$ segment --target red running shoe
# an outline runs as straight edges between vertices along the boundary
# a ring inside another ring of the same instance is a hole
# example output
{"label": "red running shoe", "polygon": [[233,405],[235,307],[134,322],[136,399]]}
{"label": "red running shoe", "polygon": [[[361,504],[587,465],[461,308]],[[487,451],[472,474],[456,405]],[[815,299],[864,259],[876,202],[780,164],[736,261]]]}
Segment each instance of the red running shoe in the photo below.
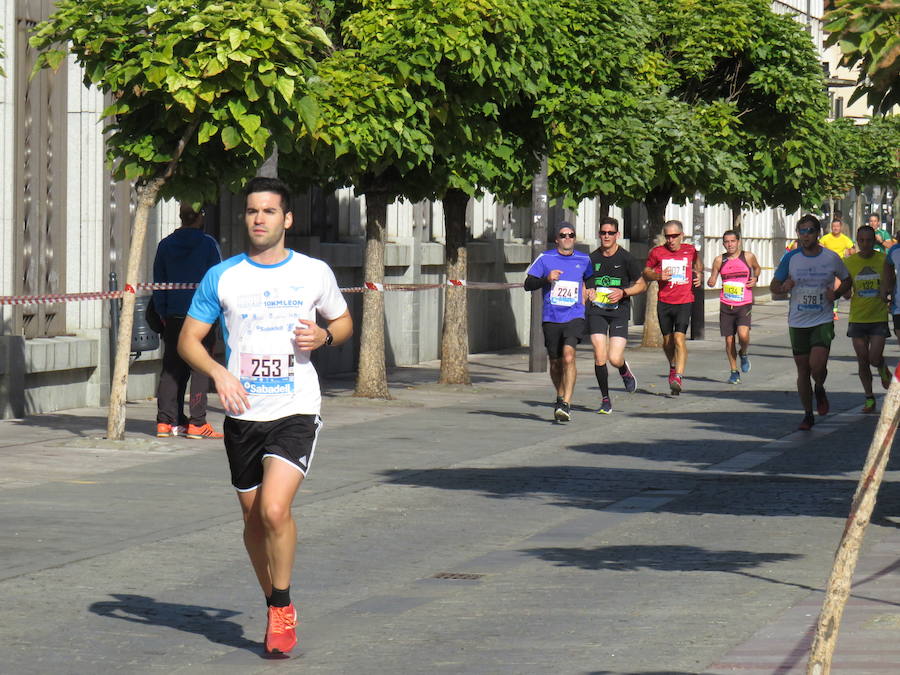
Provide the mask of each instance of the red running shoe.
{"label": "red running shoe", "polygon": [[804,416],[802,421],[798,427],[798,430],[803,431],[811,430],[815,422],[814,416],[810,412]]}
{"label": "red running shoe", "polygon": [[188,425],[186,433],[184,434],[187,438],[194,439],[216,439],[223,438],[223,434],[215,431],[209,423],[207,423],[201,426],[197,426],[192,424]]}
{"label": "red running shoe", "polygon": [[682,375],[676,373],[669,377],[669,381],[670,389],[672,395],[679,395],[683,390],[683,382]]}
{"label": "red running shoe", "polygon": [[295,629],[297,622],[297,614],[293,603],[285,607],[269,606],[268,611],[268,618],[265,639],[265,652],[270,653],[288,653],[297,643]]}
{"label": "red running shoe", "polygon": [[157,437],[172,437],[184,435],[186,430],[186,427],[178,425],[172,425],[164,423],[157,423]]}

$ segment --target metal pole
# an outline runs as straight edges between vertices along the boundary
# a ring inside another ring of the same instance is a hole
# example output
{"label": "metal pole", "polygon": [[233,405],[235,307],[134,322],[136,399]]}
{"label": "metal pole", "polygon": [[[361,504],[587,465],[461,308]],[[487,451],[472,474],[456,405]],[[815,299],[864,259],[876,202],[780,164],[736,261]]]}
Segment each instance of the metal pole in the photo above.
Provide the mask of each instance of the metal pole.
{"label": "metal pole", "polygon": [[[540,170],[534,177],[532,206],[533,218],[531,232],[532,260],[536,259],[547,248],[548,208],[548,199],[547,192],[548,186],[547,173],[548,161],[546,156],[542,158]],[[541,291],[533,291],[531,297],[530,353],[529,366],[529,372],[545,372],[547,368],[547,356],[544,346],[542,325],[543,295]]]}
{"label": "metal pole", "polygon": [[[110,367],[109,371],[110,381],[112,381],[113,369],[112,364],[114,363],[117,340],[117,333],[119,321],[120,307],[120,301],[115,298],[110,298],[110,318],[109,341],[109,361]],[[109,275],[109,291],[118,291],[117,273],[113,271]]]}
{"label": "metal pole", "polygon": [[[705,333],[705,308],[704,273],[701,272],[701,285],[694,288],[694,301],[692,305],[691,320],[691,340],[703,340]],[[694,245],[698,252],[699,261],[704,262],[705,214],[705,205],[703,195],[698,192],[694,195],[693,208],[692,234]]]}

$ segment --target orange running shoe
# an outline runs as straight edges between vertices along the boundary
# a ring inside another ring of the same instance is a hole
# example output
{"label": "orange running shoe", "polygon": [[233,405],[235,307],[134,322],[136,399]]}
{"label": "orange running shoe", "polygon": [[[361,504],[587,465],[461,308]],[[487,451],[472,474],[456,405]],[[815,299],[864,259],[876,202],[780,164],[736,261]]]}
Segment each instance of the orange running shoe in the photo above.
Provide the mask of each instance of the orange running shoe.
{"label": "orange running shoe", "polygon": [[265,639],[265,652],[270,653],[288,653],[297,643],[295,628],[297,624],[297,614],[293,603],[285,607],[269,606],[268,611],[268,618]]}
{"label": "orange running shoe", "polygon": [[186,427],[179,425],[172,425],[164,423],[157,423],[157,436],[162,438],[167,437],[183,436],[186,432]]}
{"label": "orange running shoe", "polygon": [[216,439],[223,438],[223,434],[215,431],[209,423],[207,423],[201,426],[197,426],[192,424],[188,425],[186,433],[184,435],[190,439]]}

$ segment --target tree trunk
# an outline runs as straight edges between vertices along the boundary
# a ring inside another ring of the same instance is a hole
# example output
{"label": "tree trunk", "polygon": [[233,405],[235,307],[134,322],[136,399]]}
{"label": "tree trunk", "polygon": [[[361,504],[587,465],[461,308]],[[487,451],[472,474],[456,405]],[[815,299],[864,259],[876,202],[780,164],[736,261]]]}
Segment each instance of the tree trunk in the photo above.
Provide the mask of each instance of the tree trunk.
{"label": "tree trunk", "polygon": [[892,234],[894,234],[898,231],[900,231],[900,189],[897,189],[893,202],[892,206],[893,218],[893,230]]}
{"label": "tree trunk", "polygon": [[854,231],[863,224],[863,186],[858,186],[856,189],[856,199],[854,203],[854,219],[850,231]]}
{"label": "tree trunk", "polygon": [[599,230],[599,225],[601,221],[605,218],[609,216],[610,209],[611,203],[608,199],[604,198],[600,198],[598,203],[597,212],[597,218],[596,229]]}
{"label": "tree trunk", "polygon": [[130,353],[136,295],[133,291],[129,292],[128,288],[134,289],[139,280],[140,266],[143,255],[149,214],[156,201],[159,191],[165,182],[165,178],[156,178],[138,188],[137,204],[132,228],[127,269],[125,279],[125,292],[122,299],[122,306],[119,317],[118,334],[108,412],[107,438],[113,440],[123,440],[125,433],[125,411]]}
{"label": "tree trunk", "polygon": [[[108,414],[107,437],[112,440],[123,440],[125,432],[125,406],[127,398],[127,384],[134,309],[136,297],[133,290],[137,284],[150,210],[155,205],[160,189],[174,173],[187,144],[194,134],[199,124],[199,119],[187,127],[179,141],[172,158],[161,175],[138,187],[138,197],[132,230],[122,307],[119,322],[115,360],[112,379]],[[129,285],[133,291],[128,292]]]}
{"label": "tree trunk", "polygon": [[[645,315],[642,340],[642,347],[649,347],[660,348],[662,344],[662,338],[657,314],[658,288],[657,282],[649,282],[646,297]],[[650,249],[659,244],[659,240],[665,221],[665,210],[670,198],[669,193],[653,192],[648,195],[645,201],[649,221],[648,242]]]}
{"label": "tree trunk", "polygon": [[[360,397],[390,399],[386,376],[385,353],[385,335],[384,292],[366,289],[363,294],[363,314],[360,338],[360,353],[356,387],[354,395]],[[365,192],[366,204],[366,242],[364,266],[364,282],[384,283],[384,232],[387,215],[388,197],[387,193],[379,191]]]}
{"label": "tree trunk", "polygon": [[[549,221],[548,200],[548,157],[543,155],[538,173],[534,177],[532,188],[531,260],[534,260],[547,249],[548,225]],[[543,295],[541,291],[530,292],[529,372],[546,372],[548,365],[548,356],[545,348],[542,324],[543,304]]]}
{"label": "tree trunk", "polygon": [[743,221],[742,208],[742,204],[740,200],[733,200],[728,204],[731,210],[732,222],[732,229],[738,234],[739,238],[743,237],[742,232]]}
{"label": "tree trunk", "polygon": [[836,645],[842,614],[851,590],[852,578],[865,531],[870,521],[879,489],[890,454],[894,436],[900,417],[900,384],[895,375],[884,400],[882,410],[852,504],[826,589],[822,611],[819,617],[807,667],[807,675],[826,675],[830,672],[833,653]]}
{"label": "tree trunk", "polygon": [[[441,348],[440,383],[470,385],[470,379],[467,360],[468,353],[467,298],[467,288],[463,286],[448,286],[445,290],[444,315]],[[447,279],[467,280],[466,222],[465,218],[469,197],[463,190],[453,189],[448,192],[443,201],[446,237],[445,250]]]}

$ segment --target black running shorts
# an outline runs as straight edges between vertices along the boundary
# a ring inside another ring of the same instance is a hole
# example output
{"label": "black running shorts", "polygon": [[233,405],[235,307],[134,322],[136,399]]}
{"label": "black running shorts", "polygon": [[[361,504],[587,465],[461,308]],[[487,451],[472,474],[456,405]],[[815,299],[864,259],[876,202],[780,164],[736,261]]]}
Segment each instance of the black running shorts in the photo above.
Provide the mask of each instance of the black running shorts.
{"label": "black running shorts", "polygon": [[668,335],[674,332],[686,334],[690,323],[691,315],[692,303],[673,304],[662,302],[657,302],[657,314],[662,335]]}
{"label": "black running shorts", "polygon": [[580,343],[585,332],[585,321],[582,317],[565,323],[545,322],[542,324],[545,340],[545,345],[550,359],[558,359],[562,357],[563,349],[564,345],[569,345],[573,347]]}
{"label": "black running shorts", "polygon": [[263,458],[272,457],[292,465],[305,477],[313,458],[317,437],[323,423],[318,415],[293,415],[270,421],[249,421],[226,417],[223,426],[224,440],[231,473],[232,484],[238,491],[245,492],[254,490],[261,484],[263,477]]}
{"label": "black running shorts", "polygon": [[627,315],[623,316],[612,317],[599,314],[595,314],[588,312],[587,319],[590,334],[599,334],[608,335],[609,338],[617,337],[628,338],[628,319]]}

